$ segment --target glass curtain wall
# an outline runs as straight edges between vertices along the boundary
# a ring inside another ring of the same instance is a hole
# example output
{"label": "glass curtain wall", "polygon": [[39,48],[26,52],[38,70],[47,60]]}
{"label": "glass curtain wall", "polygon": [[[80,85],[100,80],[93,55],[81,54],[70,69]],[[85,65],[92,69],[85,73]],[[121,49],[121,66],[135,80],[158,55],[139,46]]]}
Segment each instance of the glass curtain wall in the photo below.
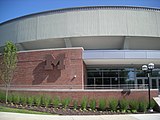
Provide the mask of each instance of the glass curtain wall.
{"label": "glass curtain wall", "polygon": [[[87,70],[87,84],[86,89],[147,89],[148,80],[145,73],[140,70],[139,70],[135,68],[131,68],[115,69],[111,69],[99,67],[88,67]],[[157,89],[159,86],[157,82],[158,82],[157,78],[158,78],[159,75],[158,72],[153,72],[152,76],[153,78],[155,77],[156,79],[152,79],[151,81],[151,85],[152,89]]]}

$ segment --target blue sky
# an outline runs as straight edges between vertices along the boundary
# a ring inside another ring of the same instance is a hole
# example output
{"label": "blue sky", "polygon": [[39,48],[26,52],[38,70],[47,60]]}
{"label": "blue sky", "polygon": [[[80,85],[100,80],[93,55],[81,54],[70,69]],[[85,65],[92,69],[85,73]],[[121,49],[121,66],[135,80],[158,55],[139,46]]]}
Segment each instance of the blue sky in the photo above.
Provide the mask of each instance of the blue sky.
{"label": "blue sky", "polygon": [[106,5],[115,5],[140,6],[158,8],[160,8],[160,0],[0,0],[0,23],[18,17],[34,13],[39,12],[50,10],[58,9],[63,8],[74,7],[81,6],[85,6]]}

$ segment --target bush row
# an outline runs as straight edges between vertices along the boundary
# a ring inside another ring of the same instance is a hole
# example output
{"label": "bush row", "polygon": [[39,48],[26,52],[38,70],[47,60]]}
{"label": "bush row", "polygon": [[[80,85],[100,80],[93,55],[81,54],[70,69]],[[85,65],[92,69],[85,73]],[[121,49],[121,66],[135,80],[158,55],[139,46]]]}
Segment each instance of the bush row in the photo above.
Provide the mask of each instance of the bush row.
{"label": "bush row", "polygon": [[[55,108],[61,107],[65,109],[68,107],[75,109],[75,110],[79,108],[82,110],[87,110],[87,109],[95,111],[94,110],[104,111],[108,110],[113,112],[120,111],[124,113],[128,111],[126,110],[129,110],[134,113],[138,112],[146,112],[148,106],[148,102],[147,102],[143,100],[128,100],[124,99],[118,100],[113,98],[111,99],[105,100],[107,99],[98,99],[100,100],[92,99],[87,99],[87,97],[83,97],[82,100],[76,101],[78,100],[72,100],[72,99],[68,97],[68,98],[61,99],[58,97],[51,98],[50,96],[44,95],[38,95],[30,96],[22,95],[14,93],[15,94],[11,93],[13,94],[9,94],[8,99],[8,103],[19,104],[23,105],[36,106],[54,107]],[[1,92],[0,93],[0,100],[1,102],[5,102],[5,94]],[[155,105],[155,103],[152,99],[151,103],[151,107],[152,109]]]}

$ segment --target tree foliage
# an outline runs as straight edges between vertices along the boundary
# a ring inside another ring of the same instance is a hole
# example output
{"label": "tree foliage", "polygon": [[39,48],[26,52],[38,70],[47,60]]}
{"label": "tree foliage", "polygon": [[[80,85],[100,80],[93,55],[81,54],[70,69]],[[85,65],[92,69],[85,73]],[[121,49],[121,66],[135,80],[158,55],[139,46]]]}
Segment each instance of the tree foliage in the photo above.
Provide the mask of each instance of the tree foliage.
{"label": "tree foliage", "polygon": [[6,101],[7,103],[8,89],[10,86],[10,84],[13,78],[14,72],[16,68],[17,64],[17,50],[16,46],[12,43],[13,42],[7,41],[5,45],[3,53],[1,57],[2,57],[1,61],[0,74],[1,79],[4,83],[6,87]]}

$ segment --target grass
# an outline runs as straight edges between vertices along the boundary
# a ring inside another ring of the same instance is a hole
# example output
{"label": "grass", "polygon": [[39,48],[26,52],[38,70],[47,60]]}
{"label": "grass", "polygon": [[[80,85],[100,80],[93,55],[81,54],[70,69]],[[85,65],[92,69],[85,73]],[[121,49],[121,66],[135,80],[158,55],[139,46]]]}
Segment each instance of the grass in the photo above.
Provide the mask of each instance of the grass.
{"label": "grass", "polygon": [[47,115],[51,115],[51,114],[43,112],[32,111],[30,110],[22,109],[12,108],[1,106],[0,107],[0,112],[8,112],[19,113],[32,114],[36,114]]}

